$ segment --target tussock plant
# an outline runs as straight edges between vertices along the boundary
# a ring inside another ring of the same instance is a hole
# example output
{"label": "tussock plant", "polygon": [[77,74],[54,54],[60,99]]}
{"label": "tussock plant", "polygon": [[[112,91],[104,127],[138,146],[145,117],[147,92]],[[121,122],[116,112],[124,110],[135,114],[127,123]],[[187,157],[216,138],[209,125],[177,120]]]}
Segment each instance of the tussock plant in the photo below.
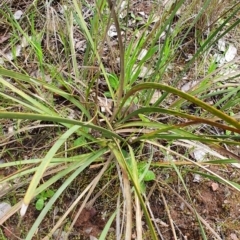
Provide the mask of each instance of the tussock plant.
{"label": "tussock plant", "polygon": [[[59,3],[38,0],[27,4],[20,19],[13,14],[19,9],[7,1],[1,5],[1,21],[9,39],[2,41],[0,71],[0,85],[1,161],[0,197],[5,201],[9,201],[11,206],[0,219],[1,226],[5,229],[13,217],[17,223],[16,228],[21,229],[18,237],[25,239],[51,239],[60,228],[66,239],[70,239],[77,223],[86,209],[92,209],[96,202],[112,201],[106,211],[104,226],[98,233],[98,239],[183,239],[183,234],[173,219],[169,196],[174,196],[186,206],[198,228],[199,239],[222,239],[218,227],[211,222],[207,222],[204,215],[199,213],[187,179],[191,176],[195,184],[199,181],[213,181],[228,187],[233,191],[239,191],[240,184],[221,173],[221,169],[237,169],[240,159],[238,152],[240,127],[239,116],[239,71],[237,67],[238,59],[234,57],[228,61],[226,53],[233,45],[226,40],[238,30],[240,4],[236,1],[227,1],[226,6],[220,6],[217,0],[193,1],[143,1],[137,5],[131,1],[117,1],[107,0],[85,1],[76,0]],[[159,193],[161,208],[165,213],[165,219],[159,219],[153,209],[154,194]],[[52,220],[56,206],[63,205],[70,193],[71,203]],[[31,211],[39,213],[31,224],[25,223]],[[218,43],[224,40],[228,46],[220,52]],[[168,237],[164,235],[164,223],[169,227]],[[220,54],[227,59],[219,63]],[[36,201],[42,205],[35,209]],[[178,186],[179,192],[174,187],[175,182]]]}

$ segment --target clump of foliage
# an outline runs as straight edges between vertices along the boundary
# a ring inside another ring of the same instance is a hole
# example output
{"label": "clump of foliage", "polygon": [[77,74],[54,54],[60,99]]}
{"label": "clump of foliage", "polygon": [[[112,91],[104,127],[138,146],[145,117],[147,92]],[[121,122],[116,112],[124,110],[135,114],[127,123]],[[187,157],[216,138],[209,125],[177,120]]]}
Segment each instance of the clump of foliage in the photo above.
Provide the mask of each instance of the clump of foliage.
{"label": "clump of foliage", "polygon": [[[5,194],[13,189],[24,188],[26,184],[13,184],[15,179],[21,178],[27,183],[26,193],[0,222],[2,224],[13,214],[20,209],[21,216],[25,215],[30,203],[34,198],[41,199],[40,214],[24,239],[32,239],[41,222],[67,188],[79,176],[84,176],[89,166],[101,163],[102,168],[90,183],[73,202],[70,208],[66,211],[47,235],[49,238],[61,225],[69,213],[81,202],[76,216],[68,230],[70,231],[82,210],[86,205],[98,183],[110,167],[116,169],[120,183],[119,188],[123,197],[116,201],[116,210],[112,213],[100,239],[104,239],[114,219],[121,214],[124,223],[124,239],[131,239],[133,225],[139,240],[143,234],[142,223],[143,212],[152,239],[159,239],[160,235],[156,225],[151,219],[150,212],[146,203],[147,182],[157,180],[154,171],[166,167],[176,172],[191,202],[190,196],[178,167],[187,163],[199,167],[205,177],[214,176],[216,180],[229,185],[238,190],[240,186],[219,176],[208,169],[204,164],[193,161],[187,152],[186,143],[201,144],[223,154],[227,153],[224,159],[211,159],[212,164],[231,164],[239,161],[234,155],[229,153],[222,145],[235,146],[239,144],[234,133],[240,134],[240,122],[228,113],[237,113],[239,94],[239,88],[224,88],[224,101],[220,104],[210,104],[209,98],[214,95],[218,99],[223,89],[221,85],[222,77],[220,70],[226,70],[229,66],[224,66],[219,69],[212,67],[211,62],[204,64],[209,66],[208,70],[202,69],[201,65],[219,40],[233,29],[240,21],[233,18],[240,8],[237,4],[222,12],[218,19],[211,23],[214,27],[208,26],[209,33],[205,37],[205,31],[197,27],[204,18],[206,11],[213,8],[211,1],[204,1],[200,6],[198,1],[193,1],[186,7],[183,0],[177,1],[168,9],[164,9],[159,18],[153,13],[143,25],[135,31],[128,27],[129,16],[120,19],[120,5],[116,5],[111,1],[98,0],[93,6],[73,0],[73,5],[69,4],[64,7],[63,22],[54,22],[61,41],[57,46],[62,49],[57,56],[51,55],[51,51],[45,56],[43,51],[42,40],[48,37],[50,29],[40,31],[34,23],[37,17],[34,4],[29,8],[28,19],[32,36],[13,18],[9,9],[1,10],[5,20],[11,25],[15,32],[15,38],[22,36],[28,43],[29,58],[35,58],[39,75],[34,77],[20,66],[17,58],[11,61],[12,66],[5,64],[0,67],[1,97],[2,103],[0,117],[2,122],[6,119],[14,119],[15,131],[10,137],[15,137],[25,133],[32,127],[30,123],[36,123],[38,127],[50,125],[56,129],[54,141],[43,156],[30,159],[17,159],[0,165],[2,169],[12,167],[17,171],[2,179],[0,184],[13,183],[7,187]],[[197,38],[196,48],[191,57],[179,68],[174,64],[192,33]],[[193,66],[201,66],[196,71],[201,77],[200,81],[186,92],[180,90],[179,85],[186,74],[192,70]],[[76,31],[86,43],[81,64],[78,60],[74,40]],[[206,239],[204,224],[196,211],[193,211],[201,229],[202,238]],[[105,44],[113,66],[107,66],[103,52]],[[61,186],[46,196],[50,188],[60,179],[64,179]],[[118,39],[109,39],[108,32],[113,25]],[[220,135],[209,134],[207,130],[213,127],[223,131]],[[89,7],[93,12],[89,20],[85,15],[83,9]],[[189,21],[189,14],[198,6],[198,13]],[[239,72],[223,76],[232,80],[238,76]],[[181,151],[176,151],[171,147],[179,144]],[[206,132],[199,131],[199,126],[205,126]],[[117,42],[117,47],[111,46],[111,41]],[[171,155],[166,162],[159,160]],[[182,9],[186,9],[180,15],[176,13]],[[50,11],[51,5],[43,5]],[[125,10],[129,10],[129,0]],[[133,214],[137,223],[133,224]],[[182,149],[187,154],[181,154]],[[160,158],[155,155],[160,152]]]}

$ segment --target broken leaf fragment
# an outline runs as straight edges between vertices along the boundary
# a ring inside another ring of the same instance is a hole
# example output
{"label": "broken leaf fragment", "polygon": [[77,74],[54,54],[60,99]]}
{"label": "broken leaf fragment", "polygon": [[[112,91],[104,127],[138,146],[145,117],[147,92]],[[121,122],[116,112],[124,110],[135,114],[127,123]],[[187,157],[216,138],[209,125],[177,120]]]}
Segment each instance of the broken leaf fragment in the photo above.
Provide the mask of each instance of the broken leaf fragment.
{"label": "broken leaf fragment", "polygon": [[27,205],[23,203],[22,202],[22,206],[20,211],[20,215],[23,217],[25,214],[27,210],[28,206],[29,205]]}

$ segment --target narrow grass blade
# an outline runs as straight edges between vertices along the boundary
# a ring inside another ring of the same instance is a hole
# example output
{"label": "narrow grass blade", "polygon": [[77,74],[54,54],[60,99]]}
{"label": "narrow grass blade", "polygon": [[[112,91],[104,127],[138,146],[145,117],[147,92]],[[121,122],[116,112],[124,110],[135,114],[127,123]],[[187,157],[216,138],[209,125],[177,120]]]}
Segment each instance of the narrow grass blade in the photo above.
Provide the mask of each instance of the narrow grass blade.
{"label": "narrow grass blade", "polygon": [[94,42],[92,38],[91,34],[88,29],[87,25],[85,21],[78,3],[77,0],[73,0],[73,3],[75,7],[76,13],[74,12],[73,14],[74,18],[78,24],[83,30],[85,34],[88,41],[89,41],[95,56],[96,56],[103,74],[106,81],[108,85],[109,89],[112,99],[114,99],[114,93],[110,83],[105,69],[102,63],[101,58],[98,53],[97,50],[97,46],[94,45]]}
{"label": "narrow grass blade", "polygon": [[[41,86],[50,91],[53,93],[58,94],[71,102],[83,112],[88,118],[90,120],[91,118],[89,113],[81,103],[70,94],[65,92],[58,88],[41,80],[16,72],[2,68],[0,68],[0,75],[2,75],[6,77],[12,78],[38,86]],[[52,114],[56,114],[55,112],[47,108],[43,105],[41,103],[37,102],[37,107],[41,109],[46,115],[50,110]],[[25,94],[23,93],[21,96],[24,99],[28,99],[31,97],[25,98]],[[7,83],[6,87],[11,87],[10,83]],[[7,82],[3,79],[2,78],[3,84]],[[36,99],[35,101],[33,98],[34,102],[30,101],[29,103],[35,103]],[[20,92],[18,90],[16,93]],[[40,111],[34,110],[38,112]],[[15,90],[15,88],[12,89]]]}
{"label": "narrow grass blade", "polygon": [[93,124],[87,122],[83,122],[66,118],[57,117],[49,115],[33,114],[25,113],[5,112],[0,111],[0,118],[9,119],[22,119],[37,120],[50,121],[54,122],[70,124],[68,126],[75,125],[83,127],[87,127],[99,131],[109,138],[115,138],[120,140],[124,142],[124,139],[120,136],[111,131]]}
{"label": "narrow grass blade", "polygon": [[69,178],[64,181],[64,182],[54,195],[48,202],[34,223],[27,236],[26,235],[26,240],[31,240],[35,233],[39,225],[42,221],[44,217],[51,208],[54,203],[59,197],[62,193],[77,176],[87,167],[94,161],[98,158],[103,155],[106,150],[107,149],[102,149],[94,153],[90,156],[89,157],[82,166],[81,166],[75,171],[73,173]]}
{"label": "narrow grass blade", "polygon": [[167,92],[175,94],[182,98],[194,103],[209,112],[232,125],[237,128],[240,129],[240,124],[238,121],[217,109],[202,101],[189,94],[183,92],[175,88],[165,85],[157,83],[143,83],[135,86],[127,93],[123,100],[122,105],[122,107],[127,100],[127,99],[135,93],[142,90],[151,89],[158,89],[163,90]]}
{"label": "narrow grass blade", "polygon": [[225,130],[228,130],[233,132],[240,133],[240,129],[233,128],[216,122],[217,118],[208,119],[199,117],[181,112],[163,108],[153,107],[148,107],[144,108],[141,108],[131,113],[121,120],[116,126],[117,128],[121,123],[125,122],[135,116],[138,116],[138,114],[143,114],[150,113],[148,114],[156,113],[160,113],[164,114],[171,115],[188,119],[195,121],[191,124],[200,124],[202,123],[221,128]]}
{"label": "narrow grass blade", "polygon": [[108,221],[103,230],[99,238],[99,240],[105,240],[107,236],[107,234],[112,224],[114,219],[115,219],[117,213],[117,209],[111,216]]}
{"label": "narrow grass blade", "polygon": [[47,154],[35,173],[30,184],[24,197],[22,206],[21,211],[21,216],[24,216],[29,204],[32,199],[34,195],[35,190],[41,179],[52,158],[53,158],[55,154],[64,142],[66,142],[66,139],[70,136],[80,128],[79,126],[73,126],[73,127],[66,131],[57,141],[52,147]]}
{"label": "narrow grass blade", "polygon": [[137,195],[139,199],[148,225],[149,226],[152,238],[157,240],[159,238],[157,238],[155,230],[152,223],[150,219],[151,219],[148,212],[144,201],[139,190],[139,183],[137,179],[137,183],[134,179],[135,179],[132,173],[132,171],[130,167],[128,165],[125,158],[124,158],[122,153],[120,149],[121,149],[119,145],[118,145],[116,141],[115,144],[110,143],[109,145],[108,145],[112,152],[115,156],[120,166],[127,171],[128,174],[133,184]]}

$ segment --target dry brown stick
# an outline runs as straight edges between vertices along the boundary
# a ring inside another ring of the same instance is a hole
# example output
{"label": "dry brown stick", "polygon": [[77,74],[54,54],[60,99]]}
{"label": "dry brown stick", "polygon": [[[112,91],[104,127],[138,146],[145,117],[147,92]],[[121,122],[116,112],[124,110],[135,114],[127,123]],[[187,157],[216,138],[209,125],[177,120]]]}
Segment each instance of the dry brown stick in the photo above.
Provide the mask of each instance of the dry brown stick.
{"label": "dry brown stick", "polygon": [[[183,198],[173,189],[167,184],[166,184],[162,181],[160,180],[161,183],[165,186],[185,204],[190,211],[194,214],[196,213],[196,212],[192,206]],[[211,233],[215,236],[217,240],[222,240],[222,239],[210,225],[198,214],[198,217],[199,219]],[[166,192],[168,191],[164,189],[159,186],[161,189],[169,194],[169,192]]]}
{"label": "dry brown stick", "polygon": [[177,240],[177,237],[175,229],[173,223],[173,219],[172,219],[168,205],[162,191],[162,189],[160,186],[160,192],[164,205],[166,211],[169,219],[169,221],[172,231],[174,239]]}

